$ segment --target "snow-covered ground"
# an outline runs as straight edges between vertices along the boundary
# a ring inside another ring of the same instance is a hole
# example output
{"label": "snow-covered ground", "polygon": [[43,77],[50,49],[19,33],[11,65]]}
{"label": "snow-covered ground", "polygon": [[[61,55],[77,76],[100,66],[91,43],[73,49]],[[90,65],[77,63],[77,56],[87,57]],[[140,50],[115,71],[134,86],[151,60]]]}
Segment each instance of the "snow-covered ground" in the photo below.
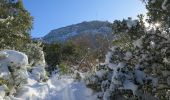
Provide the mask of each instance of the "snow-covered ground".
{"label": "snow-covered ground", "polygon": [[54,75],[46,82],[42,83],[38,82],[34,79],[31,77],[28,78],[28,84],[22,87],[18,93],[17,94],[16,98],[13,99],[17,100],[96,100],[96,96],[91,89],[87,88],[84,82],[80,82],[76,81],[72,78],[68,76],[62,76],[59,78],[58,74]]}
{"label": "snow-covered ground", "polygon": [[[5,51],[0,51],[0,74],[1,84],[4,80],[4,82],[8,81],[8,85],[5,85],[5,83],[1,85],[0,86],[0,100],[96,100],[95,96],[96,96],[91,89],[87,88],[84,82],[76,81],[70,76],[61,76],[60,77],[58,73],[52,75],[46,82],[40,82],[43,78],[45,73],[42,66],[33,67],[29,66],[28,61],[28,56],[23,53],[17,51],[11,50],[3,50]],[[9,90],[10,94],[10,96],[6,95]],[[28,71],[27,68],[31,69],[33,71]]]}
{"label": "snow-covered ground", "polygon": [[86,87],[87,86],[83,83],[85,82],[80,82],[76,81],[72,78],[68,76],[58,78],[58,75],[54,75],[45,83],[41,83],[37,82],[33,79],[29,78],[28,83],[28,85],[24,86],[23,90],[22,88],[17,98],[20,98],[22,100],[96,100],[96,95],[94,95],[92,90]]}
{"label": "snow-covered ground", "polygon": [[75,80],[69,77],[62,77],[61,79],[57,79],[55,75],[50,79],[48,81],[49,91],[47,97],[44,99],[49,100],[96,100],[95,97],[95,95],[93,95],[93,91],[90,89],[88,89],[84,83],[85,82],[81,82],[73,81]]}

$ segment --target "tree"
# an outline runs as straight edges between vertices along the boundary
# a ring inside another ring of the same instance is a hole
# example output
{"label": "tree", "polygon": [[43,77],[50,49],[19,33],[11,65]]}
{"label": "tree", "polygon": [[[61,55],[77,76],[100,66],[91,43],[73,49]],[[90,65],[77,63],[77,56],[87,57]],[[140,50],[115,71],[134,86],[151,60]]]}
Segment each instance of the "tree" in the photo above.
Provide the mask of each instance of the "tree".
{"label": "tree", "polygon": [[[116,40],[113,41],[114,45],[117,45],[118,47],[111,48],[111,50],[106,57],[107,62],[103,65],[99,65],[96,73],[91,76],[88,80],[88,85],[97,86],[102,93],[99,97],[101,97],[105,100],[120,99],[126,99],[131,98],[129,99],[150,100],[169,100],[170,96],[169,88],[170,84],[170,31],[169,33],[170,26],[169,21],[170,23],[170,4],[169,0],[143,0],[145,3],[148,10],[148,17],[146,21],[149,22],[149,27],[144,27],[143,16],[139,15],[139,20],[134,20],[130,19],[121,21],[115,21],[113,24],[113,33],[116,33]],[[102,76],[98,73],[103,73]]]}
{"label": "tree", "polygon": [[30,41],[30,37],[29,33],[32,27],[32,21],[33,19],[28,12],[23,6],[22,0],[1,0],[0,3],[0,45],[0,49],[22,49],[25,44],[26,43]]}
{"label": "tree", "polygon": [[61,61],[62,52],[61,54],[62,50],[62,48],[60,44],[56,43],[57,44],[50,44],[52,45],[48,44],[45,44],[43,50],[45,53],[45,59],[46,61],[49,66],[49,70],[52,71],[55,69],[56,65],[59,65]]}
{"label": "tree", "polygon": [[133,44],[134,40],[139,39],[143,34],[144,36],[145,30],[145,29],[143,21],[143,15],[138,15],[138,18],[140,19],[136,20],[131,20],[133,19],[129,17],[126,21],[125,19],[121,21],[119,20],[115,20],[113,24],[113,35],[114,33],[116,38],[113,41],[113,45],[116,45],[120,47],[125,50],[132,50],[133,48]]}
{"label": "tree", "polygon": [[159,23],[165,28],[169,27],[170,25],[170,21],[169,17],[170,13],[170,1],[168,0],[143,0],[144,3],[145,1],[146,7],[148,11],[147,16],[148,14],[148,22],[153,23]]}
{"label": "tree", "polygon": [[77,58],[79,55],[78,47],[71,42],[68,42],[64,44],[57,43],[51,44],[45,44],[44,49],[45,54],[45,58],[47,62],[47,63],[49,66],[49,70],[52,71],[55,69],[56,69],[57,65],[64,65],[64,64],[70,67],[70,66],[75,64],[75,63],[78,58]]}

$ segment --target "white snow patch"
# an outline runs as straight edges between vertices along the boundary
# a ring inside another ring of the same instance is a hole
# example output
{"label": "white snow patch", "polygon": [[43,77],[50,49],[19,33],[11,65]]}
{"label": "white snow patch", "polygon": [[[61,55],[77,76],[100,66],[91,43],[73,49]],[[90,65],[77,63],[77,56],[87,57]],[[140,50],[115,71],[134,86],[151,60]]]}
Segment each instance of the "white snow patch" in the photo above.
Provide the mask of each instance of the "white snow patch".
{"label": "white snow patch", "polygon": [[169,0],[164,0],[162,4],[162,8],[163,10],[167,10],[167,6],[166,5],[168,1]]}
{"label": "white snow patch", "polygon": [[139,39],[133,42],[134,47],[142,48],[143,46],[142,47],[143,42],[142,44],[142,38]]}
{"label": "white snow patch", "polygon": [[135,70],[136,81],[140,83],[141,84],[143,84],[143,80],[147,77],[146,76],[144,72],[139,70]]}
{"label": "white snow patch", "polygon": [[117,68],[121,68],[120,69],[125,67],[125,63],[121,62],[117,65]]}
{"label": "white snow patch", "polygon": [[37,66],[32,68],[32,72],[33,78],[34,76],[36,80],[40,80],[45,78],[46,74],[44,67],[40,66]]}
{"label": "white snow patch", "polygon": [[4,79],[12,82],[10,75],[10,71],[8,70],[12,70],[7,66],[13,67],[11,68],[14,69],[14,74],[20,77],[15,77],[17,81],[14,82],[19,82],[19,83],[26,79],[28,81],[25,83],[21,84],[19,88],[18,88],[15,97],[14,95],[6,96],[5,97],[6,89],[4,86],[0,85],[0,100],[4,100],[2,99],[9,100],[96,100],[96,96],[91,89],[87,88],[84,82],[77,82],[72,78],[68,76],[63,77],[63,76],[58,77],[58,74],[53,75],[47,82],[39,82],[39,79],[43,78],[45,74],[45,72],[44,67],[40,66],[37,65],[32,68],[32,72],[30,73],[27,72],[28,60],[27,56],[24,54],[20,52],[12,50],[5,50],[0,52],[0,77]]}
{"label": "white snow patch", "polygon": [[130,28],[134,26],[136,26],[138,21],[136,20],[132,20],[131,18],[127,20],[126,21],[128,28]]}
{"label": "white snow patch", "polygon": [[105,60],[106,65],[107,64],[110,63],[110,59],[111,59],[113,53],[112,52],[108,52],[106,55]]}
{"label": "white snow patch", "polygon": [[7,20],[5,19],[0,18],[0,22],[3,22]]}
{"label": "white snow patch", "polygon": [[151,41],[150,44],[152,48],[155,48],[156,45],[155,42]]}
{"label": "white snow patch", "polygon": [[105,93],[104,91],[103,100],[110,100],[111,92],[108,88]]}
{"label": "white snow patch", "polygon": [[0,86],[0,100],[4,100],[3,99],[5,96],[5,90],[4,86]]}
{"label": "white snow patch", "polygon": [[[91,89],[87,88],[85,84],[83,82],[79,82],[73,81],[75,80],[70,77],[66,76],[64,77],[60,76],[60,80],[59,78],[57,74],[53,76],[46,82],[42,83],[36,81],[30,77],[28,78],[30,78],[27,85],[25,85],[20,88],[18,94],[17,92],[16,100],[96,100],[97,97],[96,96]],[[29,82],[33,82],[33,84],[31,83]]]}
{"label": "white snow patch", "polygon": [[45,98],[49,91],[48,86],[48,84],[44,83],[37,83],[31,86],[27,85],[21,87],[17,93],[18,95],[16,97],[21,99],[24,100],[24,99],[27,100],[43,100]]}
{"label": "white snow patch", "polygon": [[[10,77],[10,72],[8,68],[8,66],[9,66],[13,67],[11,68],[15,70],[14,74],[19,76],[21,76],[19,77],[24,79],[28,77],[28,74],[26,69],[28,65],[28,57],[23,53],[17,51],[11,50],[3,50],[5,51],[0,51],[0,59],[1,57],[0,62],[0,77],[2,77],[4,79],[9,81],[10,80],[11,82]],[[20,81],[22,80],[17,80],[17,82]],[[16,68],[12,68],[14,67],[16,67]],[[19,70],[16,70],[17,69]]]}
{"label": "white snow patch", "polygon": [[104,77],[104,76],[106,73],[106,71],[104,70],[100,70],[96,72],[96,75],[100,78]]}
{"label": "white snow patch", "polygon": [[0,52],[1,56],[2,57],[6,59],[1,59],[0,63],[4,62],[7,63],[11,63],[12,62],[20,66],[26,67],[27,64],[28,66],[28,57],[23,53],[17,51],[11,50],[5,50]]}
{"label": "white snow patch", "polygon": [[130,52],[126,52],[125,55],[124,59],[127,60],[131,59],[132,57],[132,53]]}
{"label": "white snow patch", "polygon": [[63,77],[60,79],[58,80],[55,76],[53,77],[47,82],[50,88],[49,93],[46,97],[45,99],[48,100],[96,100],[96,96],[94,94],[93,96],[93,92],[92,90],[87,88],[85,84],[82,82],[76,82],[71,78],[67,77]]}
{"label": "white snow patch", "polygon": [[117,67],[117,64],[110,63],[109,62],[108,67],[113,70],[114,69]]}
{"label": "white snow patch", "polygon": [[123,84],[124,89],[129,89],[133,91],[133,93],[134,95],[137,89],[137,85],[136,85],[132,82],[129,80],[125,80]]}

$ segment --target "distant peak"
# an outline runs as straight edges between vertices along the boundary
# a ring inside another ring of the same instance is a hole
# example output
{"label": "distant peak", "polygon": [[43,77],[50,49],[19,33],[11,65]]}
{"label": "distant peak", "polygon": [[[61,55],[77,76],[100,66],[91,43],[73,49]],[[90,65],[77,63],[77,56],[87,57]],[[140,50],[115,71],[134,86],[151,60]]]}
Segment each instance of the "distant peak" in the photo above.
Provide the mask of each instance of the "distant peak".
{"label": "distant peak", "polygon": [[92,21],[84,21],[80,23],[76,24],[74,24],[64,27],[52,30],[52,31],[43,37],[43,40],[47,41],[49,43],[58,41],[62,42],[60,41],[67,41],[67,40],[83,33],[88,33],[92,35],[96,34],[100,33],[98,34],[111,33],[111,23],[107,21],[104,21],[94,20]]}

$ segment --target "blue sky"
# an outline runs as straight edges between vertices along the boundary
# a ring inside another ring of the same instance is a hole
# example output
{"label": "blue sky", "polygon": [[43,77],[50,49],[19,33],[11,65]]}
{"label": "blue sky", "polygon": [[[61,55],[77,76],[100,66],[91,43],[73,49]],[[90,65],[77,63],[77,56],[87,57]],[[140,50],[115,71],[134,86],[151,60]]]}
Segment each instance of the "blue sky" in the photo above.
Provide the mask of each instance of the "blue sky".
{"label": "blue sky", "polygon": [[51,31],[51,30],[55,29],[69,25],[79,23],[83,21],[99,20],[112,22],[116,19],[121,19],[125,18],[130,17],[136,18],[137,15],[141,13],[145,13],[146,11],[144,4],[142,4],[140,0],[23,0],[25,8],[29,11],[34,18],[33,30],[31,32],[31,36],[34,37],[41,37],[45,35]]}

